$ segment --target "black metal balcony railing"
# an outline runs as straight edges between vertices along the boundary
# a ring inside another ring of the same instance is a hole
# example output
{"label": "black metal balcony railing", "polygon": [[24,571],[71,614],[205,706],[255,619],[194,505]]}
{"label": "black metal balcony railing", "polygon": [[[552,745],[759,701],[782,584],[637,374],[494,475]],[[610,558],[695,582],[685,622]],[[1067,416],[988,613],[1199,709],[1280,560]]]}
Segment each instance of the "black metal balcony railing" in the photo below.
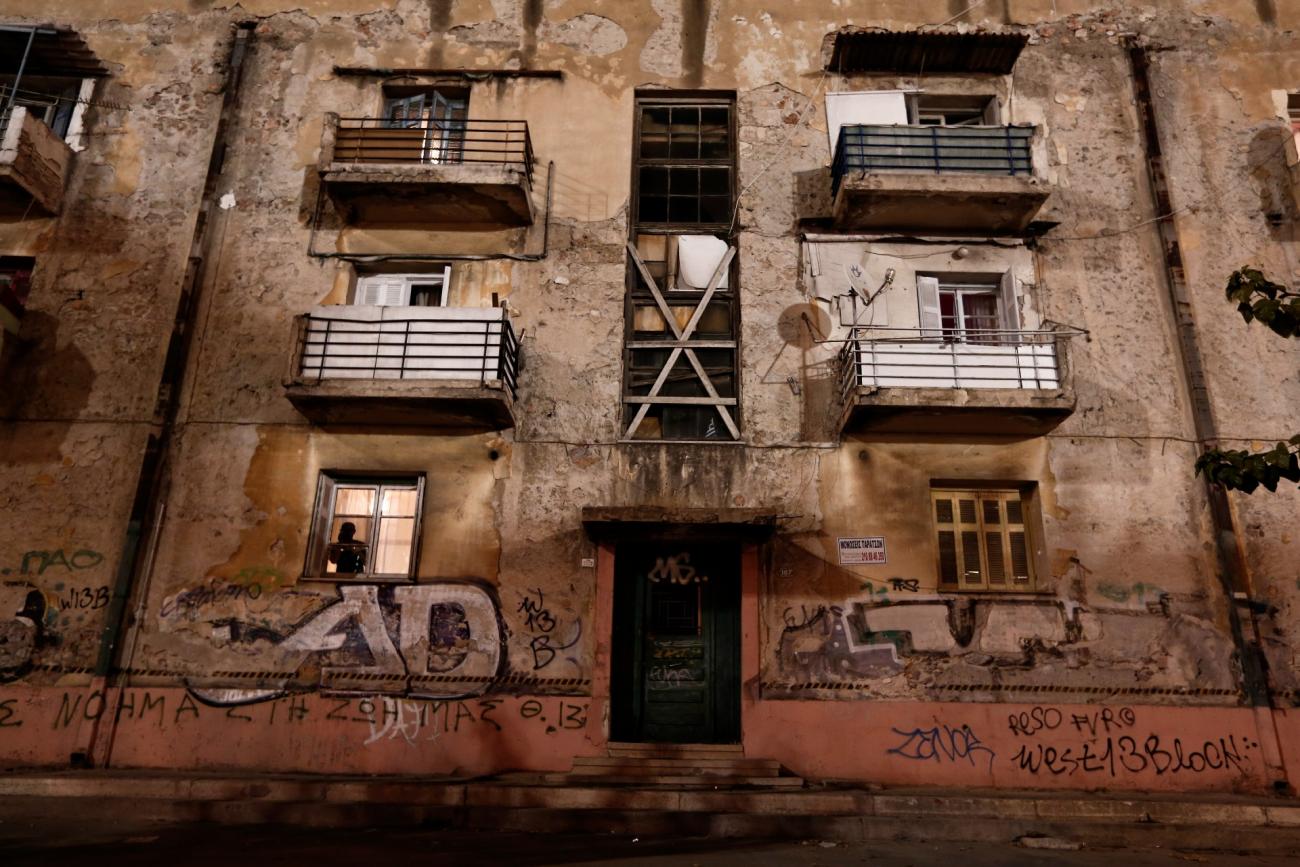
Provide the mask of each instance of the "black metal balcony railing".
{"label": "black metal balcony railing", "polygon": [[491,164],[517,167],[525,173],[531,186],[534,158],[527,121],[518,120],[465,119],[461,120],[392,120],[384,118],[338,118],[333,157],[335,163],[464,164]]}
{"label": "black metal balcony railing", "polygon": [[839,352],[837,365],[841,402],[847,401],[855,388],[1031,389],[1035,390],[1061,388],[1060,351],[1057,343],[1075,335],[1074,331],[965,330],[945,332],[938,329],[876,328],[855,330]]}
{"label": "black metal balcony railing", "polygon": [[843,177],[850,172],[975,173],[1005,175],[1026,175],[1032,173],[1031,144],[1035,128],[1028,126],[910,126],[844,125],[840,130],[832,172],[833,193],[837,193]]}
{"label": "black metal balcony railing", "polygon": [[368,319],[305,314],[299,318],[298,341],[294,374],[299,380],[364,379],[378,380],[475,381],[483,383],[498,379],[513,399],[516,391],[520,347],[511,323],[502,310],[450,309],[440,316],[432,312],[417,316]]}

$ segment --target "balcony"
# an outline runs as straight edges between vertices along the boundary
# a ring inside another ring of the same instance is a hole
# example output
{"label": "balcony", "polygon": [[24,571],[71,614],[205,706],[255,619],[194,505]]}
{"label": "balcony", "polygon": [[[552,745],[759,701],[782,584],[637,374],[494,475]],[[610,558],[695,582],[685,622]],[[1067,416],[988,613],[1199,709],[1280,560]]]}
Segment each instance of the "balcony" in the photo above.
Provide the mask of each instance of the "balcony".
{"label": "balcony", "polygon": [[1031,145],[1036,129],[1028,126],[893,126],[845,125],[840,130],[832,171],[833,214],[836,226],[846,229],[892,229],[999,234],[1023,233],[1042,207],[1050,192],[1033,173]]}
{"label": "balcony", "polygon": [[329,113],[324,127],[320,161],[321,179],[327,191],[352,223],[370,225],[451,223],[466,226],[520,226],[532,224],[534,216],[531,198],[534,157],[527,122],[514,120],[392,121],[381,118],[342,118]]}
{"label": "balcony", "polygon": [[21,216],[25,214],[55,215],[59,213],[73,153],[70,147],[43,122],[30,114],[27,108],[15,105],[6,121],[0,118],[0,216]]}
{"label": "balcony", "polygon": [[290,401],[308,418],[321,423],[375,423],[437,426],[512,428],[519,359],[519,343],[504,308],[449,308],[353,306],[320,306],[296,319],[294,352],[285,388]]}
{"label": "balcony", "polygon": [[1075,399],[1068,371],[1066,341],[1071,331],[965,331],[962,340],[946,339],[935,330],[878,328],[856,330],[839,353],[837,367],[840,402],[839,431],[888,433],[980,435],[1041,435],[1057,427],[1074,409]]}

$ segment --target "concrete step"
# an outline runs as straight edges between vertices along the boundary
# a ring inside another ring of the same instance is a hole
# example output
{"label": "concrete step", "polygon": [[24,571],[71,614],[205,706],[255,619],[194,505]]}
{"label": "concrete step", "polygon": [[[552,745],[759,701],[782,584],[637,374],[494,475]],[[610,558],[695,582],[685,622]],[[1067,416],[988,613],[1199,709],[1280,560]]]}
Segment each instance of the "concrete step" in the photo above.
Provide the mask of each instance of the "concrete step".
{"label": "concrete step", "polygon": [[573,772],[590,774],[605,773],[624,775],[657,775],[661,774],[685,776],[696,775],[729,776],[778,776],[782,771],[780,763],[772,760],[733,758],[728,759],[706,758],[679,759],[673,758],[649,758],[614,756],[576,757],[573,764]]}
{"label": "concrete step", "polygon": [[690,744],[609,742],[607,746],[608,755],[615,756],[657,757],[666,758],[743,758],[743,747],[739,744]]}
{"label": "concrete step", "polygon": [[545,785],[609,786],[674,788],[687,790],[694,789],[716,789],[721,785],[728,787],[742,787],[796,789],[804,787],[804,779],[794,776],[730,776],[720,777],[709,775],[619,775],[615,773],[594,774],[542,774],[538,782]]}
{"label": "concrete step", "polygon": [[1007,843],[1026,836],[1056,837],[1089,845],[1276,853],[1300,852],[1300,803],[1293,799],[1236,797],[1228,795],[1100,795],[1080,793],[867,790],[847,787],[795,788],[798,777],[759,778],[762,786],[696,777],[681,785],[669,785],[670,776],[622,780],[605,775],[576,783],[570,775],[518,774],[492,782],[435,778],[241,777],[230,775],[178,775],[83,772],[44,775],[17,773],[0,778],[0,822],[32,812],[35,803],[43,815],[111,821],[115,816],[167,822],[209,821],[230,824],[280,823],[340,827],[411,825],[558,832],[620,832],[644,836],[811,837],[833,840],[941,840]]}

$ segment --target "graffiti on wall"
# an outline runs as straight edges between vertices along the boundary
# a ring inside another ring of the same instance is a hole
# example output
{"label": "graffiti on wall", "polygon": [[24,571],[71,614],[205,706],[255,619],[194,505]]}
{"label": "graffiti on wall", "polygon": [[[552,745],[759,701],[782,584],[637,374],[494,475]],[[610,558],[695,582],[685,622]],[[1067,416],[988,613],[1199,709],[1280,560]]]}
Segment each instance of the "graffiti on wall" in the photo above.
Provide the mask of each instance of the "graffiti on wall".
{"label": "graffiti on wall", "polygon": [[[284,632],[231,618],[213,621],[214,640],[227,645],[267,645],[290,654],[298,671],[311,659],[319,663],[319,688],[326,690],[410,695],[444,699],[481,694],[505,668],[507,631],[490,589],[473,583],[443,582],[417,585],[384,585],[340,584],[337,597]],[[197,697],[212,705],[229,705],[265,701],[282,695],[288,682],[268,688],[240,689],[190,687]]]}
{"label": "graffiti on wall", "polygon": [[778,668],[792,683],[803,684],[842,680],[846,678],[869,679],[898,674],[910,660],[974,654],[988,658],[1024,660],[1035,653],[1100,637],[1098,622],[1080,606],[1052,600],[1016,600],[982,603],[982,616],[976,617],[976,603],[969,599],[917,594],[908,579],[891,579],[890,585],[907,595],[897,599],[877,593],[846,606],[818,604],[787,607],[783,613],[783,631],[775,649]]}
{"label": "graffiti on wall", "polygon": [[1087,776],[1114,778],[1149,773],[1158,776],[1222,771],[1246,776],[1251,770],[1251,755],[1260,745],[1250,733],[1221,732],[1210,736],[1171,736],[1140,723],[1137,711],[1128,707],[1107,707],[1081,712],[1042,706],[1009,714],[1008,729],[1021,743],[1010,761],[1017,770],[1036,777]]}
{"label": "graffiti on wall", "polygon": [[521,735],[526,728],[547,735],[582,729],[587,725],[589,706],[588,700],[524,698],[493,698],[434,700],[375,695],[344,697],[287,695],[253,705],[208,706],[188,692],[175,689],[129,688],[122,690],[115,705],[110,691],[95,689],[87,691],[62,690],[58,701],[31,702],[0,694],[0,730],[36,727],[58,732],[110,717],[121,727],[137,726],[170,735],[190,723],[212,723],[225,727],[311,727],[315,729],[345,726],[367,746],[386,741],[398,741],[410,745],[463,734],[491,735],[511,730]]}
{"label": "graffiti on wall", "polygon": [[25,676],[31,669],[34,656],[39,649],[59,643],[57,637],[50,631],[47,624],[48,607],[45,594],[28,584],[7,585],[6,589],[15,590],[16,594],[0,594],[0,600],[17,595],[22,601],[17,605],[10,604],[0,609],[0,682],[8,682]]}
{"label": "graffiti on wall", "polygon": [[[582,635],[582,622],[580,617],[571,616],[567,624],[563,622],[563,618],[554,614],[547,605],[543,592],[540,588],[524,593],[516,612],[523,615],[523,630],[530,635],[529,646],[532,656],[532,667],[534,671],[546,668],[556,659],[560,652],[571,649],[577,645]],[[580,668],[578,661],[571,657],[565,657],[574,665]]]}
{"label": "graffiti on wall", "polygon": [[798,671],[804,680],[819,680],[827,677],[850,675],[867,677],[893,674],[903,667],[895,644],[885,636],[863,637],[853,617],[841,607],[819,605],[811,610],[802,605],[798,611],[787,609],[784,618],[786,624],[778,645],[778,655],[784,667]]}
{"label": "graffiti on wall", "polygon": [[964,764],[992,771],[996,755],[992,748],[982,743],[969,724],[953,726],[935,719],[934,724],[906,730],[891,727],[892,733],[899,738],[898,743],[886,750],[886,754],[912,761],[920,761],[941,764]]}

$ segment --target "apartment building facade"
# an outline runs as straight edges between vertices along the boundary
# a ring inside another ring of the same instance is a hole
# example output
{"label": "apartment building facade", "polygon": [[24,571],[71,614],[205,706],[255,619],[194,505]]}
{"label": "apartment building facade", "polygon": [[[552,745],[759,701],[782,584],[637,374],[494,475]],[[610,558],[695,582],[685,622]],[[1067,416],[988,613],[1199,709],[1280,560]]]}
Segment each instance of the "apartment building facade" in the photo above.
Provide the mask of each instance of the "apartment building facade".
{"label": "apartment building facade", "polygon": [[155,0],[103,11],[53,0],[40,18],[0,0],[0,83],[8,108],[0,160],[0,300],[4,316],[0,556],[0,764],[411,774],[565,771],[622,743],[730,744],[806,778],[937,785],[1246,791],[1284,790],[1299,781],[1297,490],[1229,496],[1193,476],[1204,445],[1265,446],[1296,433],[1297,347],[1243,323],[1222,295],[1229,273],[1252,264],[1287,282],[1296,274],[1297,157],[1291,127],[1300,63],[1284,2],[895,4],[700,2],[259,1],[234,7]]}

